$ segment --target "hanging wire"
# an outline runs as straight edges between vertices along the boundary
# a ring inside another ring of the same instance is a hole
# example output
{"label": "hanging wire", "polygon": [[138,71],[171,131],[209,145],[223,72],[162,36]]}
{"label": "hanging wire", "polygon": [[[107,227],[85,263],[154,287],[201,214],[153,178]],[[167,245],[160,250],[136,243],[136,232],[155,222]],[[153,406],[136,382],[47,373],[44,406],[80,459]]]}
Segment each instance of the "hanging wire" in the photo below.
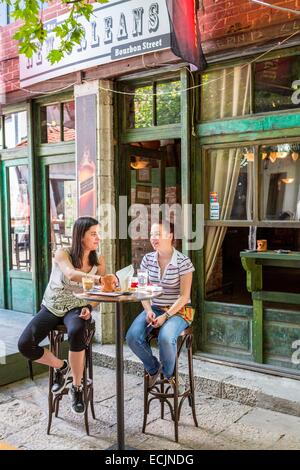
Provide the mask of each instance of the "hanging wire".
{"label": "hanging wire", "polygon": [[[245,63],[240,66],[242,69],[260,60],[260,59],[287,42],[293,37],[300,33],[300,30],[297,30],[284,39],[273,46],[266,51],[250,61]],[[45,95],[57,93],[65,90],[72,87],[78,83],[78,81],[61,88],[49,91],[40,90],[31,90],[27,88],[19,87],[11,80],[11,85],[17,90],[21,90],[33,94],[40,94]],[[128,96],[143,97],[144,93],[142,92],[140,93],[136,91],[130,92],[123,91],[119,90],[114,90],[105,87],[99,86],[99,89],[116,94]],[[200,84],[189,87],[175,92],[176,93],[184,93],[188,91],[210,85],[212,83],[220,81],[223,77],[217,77],[219,78],[212,79],[204,83],[202,81]],[[167,92],[152,93],[151,96],[155,96],[170,95],[174,93],[174,91],[165,91]],[[143,54],[143,63],[146,68],[151,68],[151,64],[149,67],[145,64]],[[234,70],[226,74],[229,76],[234,74]],[[87,83],[92,80],[86,79],[82,82]],[[250,1],[260,2],[260,0],[252,0]],[[160,64],[160,66],[164,66],[166,64]]]}
{"label": "hanging wire", "polygon": [[300,10],[296,10],[285,7],[280,7],[282,6],[275,5],[259,0],[249,0],[254,3],[255,3],[275,9],[291,13],[298,15],[300,15]]}

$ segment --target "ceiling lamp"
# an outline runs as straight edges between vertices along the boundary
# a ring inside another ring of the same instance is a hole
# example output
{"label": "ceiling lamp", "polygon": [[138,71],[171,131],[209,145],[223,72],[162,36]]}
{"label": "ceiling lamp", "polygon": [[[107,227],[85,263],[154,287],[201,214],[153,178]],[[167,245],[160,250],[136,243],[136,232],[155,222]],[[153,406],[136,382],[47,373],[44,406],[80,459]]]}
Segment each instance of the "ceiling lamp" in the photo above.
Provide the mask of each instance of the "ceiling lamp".
{"label": "ceiling lamp", "polygon": [[141,169],[143,169],[147,167],[149,163],[149,162],[142,159],[143,158],[139,156],[135,156],[135,161],[131,161],[131,167],[136,170]]}
{"label": "ceiling lamp", "polygon": [[286,184],[290,184],[294,182],[294,178],[282,178],[281,181]]}
{"label": "ceiling lamp", "polygon": [[287,157],[288,153],[289,152],[278,152],[277,154],[277,158],[283,159]]}
{"label": "ceiling lamp", "polygon": [[299,154],[296,152],[292,152],[291,156],[293,161],[297,161],[299,157]]}

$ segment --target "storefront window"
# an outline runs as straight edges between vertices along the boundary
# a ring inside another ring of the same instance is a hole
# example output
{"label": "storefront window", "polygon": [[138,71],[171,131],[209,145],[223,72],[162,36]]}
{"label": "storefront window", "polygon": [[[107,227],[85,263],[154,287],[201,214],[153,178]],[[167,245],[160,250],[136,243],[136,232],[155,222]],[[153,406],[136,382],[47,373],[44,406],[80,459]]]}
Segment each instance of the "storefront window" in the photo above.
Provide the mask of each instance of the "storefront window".
{"label": "storefront window", "polygon": [[66,141],[74,141],[75,139],[75,103],[76,102],[73,101],[66,103],[63,104],[63,140]]}
{"label": "storefront window", "polygon": [[208,183],[206,187],[206,219],[213,220],[251,220],[253,216],[253,180],[254,148],[250,146],[248,147],[211,149],[206,152],[206,160],[208,167],[209,176]]}
{"label": "storefront window", "polygon": [[25,110],[21,112],[9,114],[4,116],[4,128],[5,148],[13,148],[25,146],[27,145],[27,114]]}
{"label": "storefront window", "polygon": [[246,115],[250,113],[251,79],[251,66],[247,64],[243,65],[210,72],[202,74],[201,93],[201,120],[206,121]]}
{"label": "storefront window", "polygon": [[28,165],[9,167],[9,183],[10,205],[10,222],[11,244],[11,268],[16,270],[31,271],[30,235],[30,204],[28,188]]}
{"label": "storefront window", "polygon": [[251,304],[251,295],[247,290],[246,285],[246,274],[242,266],[240,258],[240,252],[248,247],[248,235],[249,231],[248,227],[228,227],[216,228],[208,227],[206,230],[206,249],[207,253],[206,262],[206,298],[209,300],[240,304]]}
{"label": "storefront window", "polygon": [[152,126],[153,108],[153,104],[152,85],[147,85],[149,86],[139,87],[134,89],[130,89],[133,94],[128,96],[127,100],[128,110],[128,128],[143,128]]}
{"label": "storefront window", "polygon": [[300,63],[299,56],[290,57],[270,60],[254,64],[254,93],[255,101],[254,105],[256,113],[298,108],[300,107],[300,95],[299,91],[300,83]]}
{"label": "storefront window", "polygon": [[126,97],[127,128],[144,128],[154,126],[166,125],[180,123],[181,115],[181,96],[180,92],[181,82],[177,80],[170,80],[162,82],[155,82],[148,85],[137,87],[127,87],[123,90],[129,94]]}
{"label": "storefront window", "polygon": [[300,220],[300,144],[293,144],[264,145],[259,148],[259,155],[261,179],[260,183],[261,189],[261,193],[260,198],[262,214],[261,215],[263,220]]}
{"label": "storefront window", "polygon": [[180,92],[181,88],[181,81],[171,81],[173,82],[157,83],[157,94],[156,98],[157,104],[157,125],[164,125],[176,123],[180,123],[181,94]]}
{"label": "storefront window", "polygon": [[49,187],[50,209],[51,244],[53,253],[58,248],[71,245],[73,224],[76,218],[76,207],[77,195],[76,184],[75,163],[65,163],[63,164],[55,164],[49,166]]}
{"label": "storefront window", "polygon": [[57,143],[63,141],[75,141],[75,105],[74,100],[66,103],[58,103],[46,106],[42,106],[40,110],[41,124],[41,143]]}
{"label": "storefront window", "polygon": [[61,137],[60,114],[60,103],[52,105],[46,106],[41,107],[41,143],[56,143],[61,141]]}

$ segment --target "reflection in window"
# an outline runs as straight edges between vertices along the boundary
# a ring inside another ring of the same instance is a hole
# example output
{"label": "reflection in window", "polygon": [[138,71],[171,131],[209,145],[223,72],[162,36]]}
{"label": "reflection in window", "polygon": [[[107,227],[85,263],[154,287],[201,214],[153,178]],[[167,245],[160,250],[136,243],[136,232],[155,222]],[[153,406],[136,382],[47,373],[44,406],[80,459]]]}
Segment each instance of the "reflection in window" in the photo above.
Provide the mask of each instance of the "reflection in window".
{"label": "reflection in window", "polygon": [[66,103],[63,104],[63,140],[66,141],[74,141],[75,139],[75,103],[76,102],[73,101]]}
{"label": "reflection in window", "polygon": [[55,143],[61,141],[61,137],[60,114],[60,104],[58,104],[41,107],[41,143]]}
{"label": "reflection in window", "polygon": [[10,217],[11,249],[11,268],[16,270],[31,271],[30,237],[30,203],[28,189],[28,167],[24,164],[23,166],[9,167]]}
{"label": "reflection in window", "polygon": [[51,244],[53,253],[58,248],[71,245],[73,224],[76,218],[76,203],[77,197],[76,186],[75,163],[64,163],[66,164],[49,165],[49,187],[50,209],[51,231]]}
{"label": "reflection in window", "polygon": [[[246,285],[246,273],[243,268],[240,257],[240,252],[248,247],[248,235],[249,231],[248,227],[231,227],[221,228],[224,232],[222,237],[219,241],[218,249],[216,250],[216,244],[211,244],[211,230],[216,228],[207,227],[206,232],[207,249],[206,262],[206,296],[208,300],[239,304],[252,304],[251,295],[247,290]],[[208,253],[211,249],[214,253]],[[211,260],[214,255],[214,261]]]}
{"label": "reflection in window", "polygon": [[294,101],[295,93],[297,87],[294,82],[300,78],[300,65],[299,56],[290,57],[270,60],[254,64],[255,67],[254,72],[255,113],[288,109],[299,108],[300,106],[299,100]]}
{"label": "reflection in window", "polygon": [[244,147],[240,148],[228,148],[212,149],[207,151],[207,157],[209,172],[209,185],[206,196],[207,206],[206,218],[213,220],[251,220],[253,216],[253,179],[254,149],[251,147]]}
{"label": "reflection in window", "polygon": [[127,110],[128,122],[127,126],[130,128],[142,128],[149,127],[153,125],[153,97],[152,85],[131,89],[126,90],[133,94],[127,96]]}
{"label": "reflection in window", "polygon": [[181,82],[178,80],[171,80],[162,82],[155,82],[151,84],[138,87],[127,87],[124,91],[128,93],[126,99],[127,128],[141,128],[179,123],[181,118]]}
{"label": "reflection in window", "polygon": [[75,105],[74,101],[64,103],[58,103],[41,107],[40,111],[41,127],[41,143],[55,143],[63,141],[71,141],[75,140]]}
{"label": "reflection in window", "polygon": [[4,120],[5,142],[5,148],[12,148],[26,146],[27,144],[27,114],[25,110],[21,112],[5,115]]}
{"label": "reflection in window", "polygon": [[202,74],[201,99],[201,120],[205,121],[245,115],[250,113],[251,78],[251,65],[243,66],[243,65]]}
{"label": "reflection in window", "polygon": [[263,197],[262,204],[262,218],[268,220],[300,220],[300,144],[279,144],[281,145],[261,146],[259,154],[261,171],[261,185]]}
{"label": "reflection in window", "polygon": [[180,92],[181,88],[181,81],[171,81],[173,82],[157,83],[157,91],[156,102],[157,108],[156,112],[157,116],[157,125],[164,125],[176,123],[180,123],[181,96]]}

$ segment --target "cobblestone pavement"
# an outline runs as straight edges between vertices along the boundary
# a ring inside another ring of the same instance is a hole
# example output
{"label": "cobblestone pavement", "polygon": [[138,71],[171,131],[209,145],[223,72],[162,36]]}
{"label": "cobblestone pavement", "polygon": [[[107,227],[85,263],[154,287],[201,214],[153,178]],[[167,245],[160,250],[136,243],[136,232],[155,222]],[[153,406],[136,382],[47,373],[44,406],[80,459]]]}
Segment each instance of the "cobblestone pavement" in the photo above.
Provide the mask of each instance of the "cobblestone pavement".
{"label": "cobblestone pavement", "polygon": [[[157,402],[152,404],[145,435],[141,432],[143,417],[143,378],[125,373],[125,419],[126,441],[129,446],[141,449],[155,450],[198,449],[300,449],[300,418],[293,416],[249,406],[223,399],[208,396],[200,393],[196,394],[196,408],[199,426],[195,429],[189,404],[184,402],[179,430],[179,444],[173,441],[173,425],[168,412],[165,420],[160,420],[160,413]],[[70,403],[67,396],[61,401],[59,418],[53,418],[51,435],[46,435],[47,419],[47,399],[48,379],[46,375],[36,377],[34,382],[25,380],[0,388],[0,440],[21,449],[105,449],[116,441],[116,416],[115,371],[97,366],[94,369],[95,382],[94,386],[96,418],[95,422],[90,416],[90,436],[86,436],[83,417],[74,415],[70,410]]]}

